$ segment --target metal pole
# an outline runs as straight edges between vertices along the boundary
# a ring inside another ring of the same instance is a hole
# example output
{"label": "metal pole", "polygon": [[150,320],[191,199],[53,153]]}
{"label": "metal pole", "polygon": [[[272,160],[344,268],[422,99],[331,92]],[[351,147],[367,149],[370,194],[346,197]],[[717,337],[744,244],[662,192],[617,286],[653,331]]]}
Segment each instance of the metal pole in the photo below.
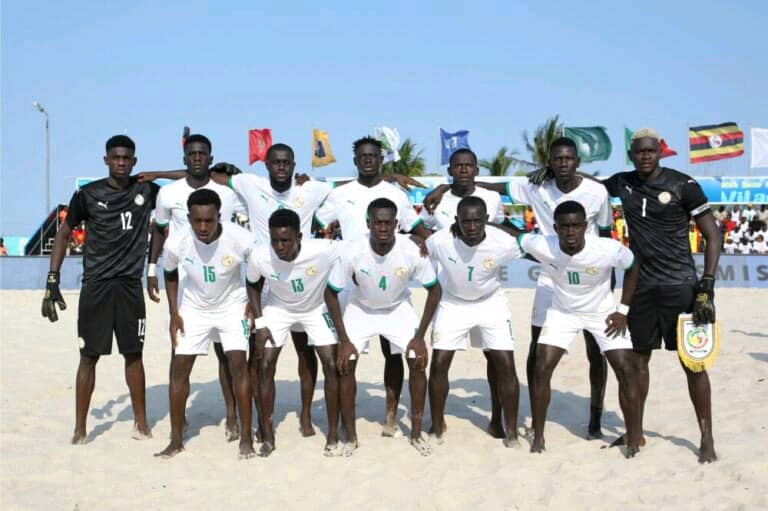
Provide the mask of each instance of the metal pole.
{"label": "metal pole", "polygon": [[49,124],[49,117],[47,111],[44,111],[46,120],[45,122],[46,142],[46,171],[45,175],[46,197],[46,219],[51,210],[50,201],[50,147]]}

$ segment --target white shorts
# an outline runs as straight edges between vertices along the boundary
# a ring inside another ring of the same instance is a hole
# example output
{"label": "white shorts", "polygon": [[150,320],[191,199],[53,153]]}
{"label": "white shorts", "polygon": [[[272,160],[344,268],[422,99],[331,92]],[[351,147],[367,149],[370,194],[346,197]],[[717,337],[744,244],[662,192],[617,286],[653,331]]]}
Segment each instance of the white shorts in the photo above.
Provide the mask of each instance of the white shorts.
{"label": "white shorts", "polygon": [[184,323],[184,334],[179,333],[177,337],[178,341],[175,351],[176,355],[207,355],[211,342],[220,342],[225,352],[238,350],[247,352],[249,347],[249,322],[244,316],[245,302],[221,311],[208,311],[182,306],[179,311]]}
{"label": "white shorts", "polygon": [[552,306],[554,290],[550,286],[538,284],[536,288],[533,305],[531,316],[531,324],[534,326],[541,327],[544,325],[548,309]]}
{"label": "white shorts", "polygon": [[486,350],[514,350],[514,339],[507,301],[503,291],[499,291],[487,298],[476,302],[466,302],[444,297],[438,307],[433,324],[432,337],[432,349],[437,349],[454,351],[467,349],[469,345],[469,332],[475,328],[480,339],[482,348]]}
{"label": "white shorts", "polygon": [[305,331],[308,335],[308,345],[315,346],[333,345],[337,343],[336,333],[329,315],[324,304],[308,312],[292,312],[274,305],[266,305],[262,310],[262,315],[271,333],[274,344],[267,342],[266,348],[280,348],[285,344],[291,331]]}
{"label": "white shorts", "polygon": [[608,311],[600,313],[583,313],[563,312],[554,308],[550,308],[546,315],[546,319],[537,343],[559,347],[567,351],[575,336],[584,329],[594,336],[601,352],[618,349],[633,349],[628,327],[623,334],[611,339],[604,333],[606,326],[605,320],[612,311]]}
{"label": "white shorts", "polygon": [[367,352],[370,338],[380,335],[388,340],[390,344],[390,350],[392,354],[400,354],[404,352],[408,344],[413,338],[418,326],[418,317],[410,302],[404,301],[391,310],[379,311],[365,308],[355,303],[349,303],[345,309],[343,318],[345,327],[350,340],[361,354]]}
{"label": "white shorts", "polygon": [[[267,302],[268,298],[269,286],[269,279],[264,279],[264,284],[262,288],[261,297],[261,303],[263,308]],[[304,333],[305,331],[301,325],[296,325],[291,328],[291,332]]]}

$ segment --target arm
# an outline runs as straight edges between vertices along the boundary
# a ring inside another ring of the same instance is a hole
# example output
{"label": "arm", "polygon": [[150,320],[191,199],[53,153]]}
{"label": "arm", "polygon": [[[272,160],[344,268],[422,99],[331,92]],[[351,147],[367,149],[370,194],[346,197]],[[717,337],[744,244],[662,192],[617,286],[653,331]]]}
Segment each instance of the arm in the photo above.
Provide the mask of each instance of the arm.
{"label": "arm", "polygon": [[358,351],[349,338],[344,325],[337,291],[329,285],[325,287],[324,296],[325,302],[329,314],[337,333],[339,342],[338,346],[337,365],[340,375],[346,375],[349,371],[349,360],[356,360],[359,355]]}
{"label": "arm", "polygon": [[394,182],[401,187],[407,191],[411,191],[411,187],[424,188],[428,188],[420,182],[408,176],[400,174],[394,174],[386,174],[381,176],[382,180],[386,181],[390,183]]}
{"label": "arm", "polygon": [[260,277],[256,282],[246,280],[246,289],[250,308],[253,314],[254,320],[254,350],[253,357],[257,360],[262,359],[266,342],[273,339],[270,331],[266,325],[263,317],[262,310],[261,295],[265,280],[264,277]]}
{"label": "arm", "polygon": [[175,349],[177,345],[177,333],[180,331],[183,336],[184,330],[183,318],[179,315],[177,298],[178,290],[178,282],[179,278],[178,269],[165,271],[165,283],[166,295],[169,303],[170,321],[170,334],[173,348]]}
{"label": "arm", "polygon": [[72,231],[72,229],[66,220],[61,226],[54,239],[54,244],[50,259],[50,270],[47,277],[46,288],[45,294],[42,303],[41,312],[43,317],[47,317],[51,323],[58,320],[58,315],[56,309],[57,304],[62,311],[66,309],[66,304],[60,291],[59,286],[59,280],[60,270],[66,251],[67,242]]}
{"label": "arm", "polygon": [[607,326],[605,333],[610,337],[615,337],[624,332],[627,326],[627,316],[639,278],[641,262],[636,258],[632,266],[624,272],[621,302],[617,311],[610,314],[606,319]]}
{"label": "arm", "polygon": [[445,184],[441,184],[436,187],[430,192],[426,195],[423,201],[423,205],[427,210],[430,215],[434,214],[435,209],[440,203],[444,194],[450,189],[449,185]]}
{"label": "arm", "polygon": [[168,232],[168,227],[162,227],[155,223],[151,238],[150,255],[149,255],[147,275],[147,288],[148,294],[151,300],[157,303],[160,301],[159,294],[159,286],[156,274],[156,265],[163,248]]}
{"label": "arm", "polygon": [[166,171],[146,171],[140,172],[137,176],[138,182],[152,182],[158,179],[170,179],[175,180],[182,179],[186,177],[186,170],[168,170]]}
{"label": "arm", "polygon": [[423,221],[417,224],[411,231],[410,233],[423,239],[427,239],[428,237],[432,235],[432,231],[426,228]]}
{"label": "arm", "polygon": [[[423,371],[427,368],[429,359],[426,343],[424,339],[427,329],[431,323],[442,296],[442,289],[438,281],[433,286],[429,287],[426,301],[423,313],[417,330],[413,338],[408,344],[406,348],[406,357],[415,359],[414,369]],[[415,354],[411,357],[411,352]]]}
{"label": "arm", "polygon": [[495,192],[502,196],[507,194],[507,184],[503,182],[498,182],[492,183],[480,181],[475,181],[475,186]]}
{"label": "arm", "polygon": [[701,232],[706,242],[704,257],[704,274],[697,284],[695,291],[695,300],[693,310],[693,318],[696,324],[707,323],[714,323],[716,318],[714,302],[714,290],[715,276],[722,244],[722,238],[711,211],[706,212],[694,218],[696,225]]}

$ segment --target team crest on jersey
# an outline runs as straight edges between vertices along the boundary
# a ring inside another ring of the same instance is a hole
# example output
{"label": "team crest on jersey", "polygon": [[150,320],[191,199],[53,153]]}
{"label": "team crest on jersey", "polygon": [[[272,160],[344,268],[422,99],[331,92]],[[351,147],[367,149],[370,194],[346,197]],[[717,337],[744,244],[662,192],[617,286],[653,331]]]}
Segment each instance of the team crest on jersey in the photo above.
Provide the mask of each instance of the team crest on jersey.
{"label": "team crest on jersey", "polygon": [[438,331],[434,330],[432,332],[432,342],[433,344],[439,342],[440,338],[440,335]]}
{"label": "team crest on jersey", "polygon": [[233,257],[231,256],[224,256],[222,259],[222,264],[224,267],[228,267],[232,265],[234,261]]}
{"label": "team crest on jersey", "polygon": [[588,275],[593,276],[597,275],[599,273],[599,269],[598,268],[593,266],[588,266],[585,271]]}
{"label": "team crest on jersey", "polygon": [[141,206],[145,203],[145,200],[143,196],[139,194],[135,196],[134,201],[136,205]]}
{"label": "team crest on jersey", "polygon": [[482,263],[484,268],[488,270],[493,269],[496,265],[495,261],[491,258],[486,258]]}
{"label": "team crest on jersey", "polygon": [[407,274],[407,268],[405,267],[397,267],[394,272],[397,277],[400,278],[404,278]]}
{"label": "team crest on jersey", "polygon": [[659,202],[666,205],[667,204],[671,201],[672,197],[670,193],[666,191],[662,191],[664,192],[659,193],[658,198]]}
{"label": "team crest on jersey", "polygon": [[79,349],[84,349],[85,347],[85,341],[83,337],[79,337],[78,340]]}
{"label": "team crest on jersey", "polygon": [[318,271],[317,267],[313,265],[306,269],[306,275],[311,277],[317,275]]}
{"label": "team crest on jersey", "polygon": [[304,199],[301,197],[295,197],[293,201],[293,206],[296,208],[301,208],[304,204]]}

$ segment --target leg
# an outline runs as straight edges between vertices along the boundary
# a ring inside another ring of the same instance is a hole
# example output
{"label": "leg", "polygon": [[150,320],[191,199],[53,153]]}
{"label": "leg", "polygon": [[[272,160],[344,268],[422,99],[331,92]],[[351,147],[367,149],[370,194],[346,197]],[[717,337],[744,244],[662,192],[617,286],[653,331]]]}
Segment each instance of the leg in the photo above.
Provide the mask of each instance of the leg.
{"label": "leg", "polygon": [[412,424],[410,442],[416,449],[421,454],[425,456],[431,454],[431,449],[422,436],[422,426],[426,397],[427,381],[425,369],[414,369],[415,359],[408,359],[409,371],[409,389],[411,400],[411,420]]}
{"label": "leg", "polygon": [[[646,446],[646,441],[643,435],[643,420],[645,404],[649,390],[649,363],[652,351],[635,351],[634,355],[631,359],[634,366],[634,373],[636,380],[636,385],[637,395],[636,397],[638,438],[637,443],[639,447]],[[609,445],[615,447],[625,445],[627,440],[623,434]],[[619,392],[620,404],[622,400],[627,400],[627,396],[620,386]]]}
{"label": "leg", "polygon": [[300,429],[302,436],[307,437],[315,435],[315,431],[312,425],[311,414],[311,408],[317,377],[318,369],[317,360],[314,348],[308,345],[308,335],[304,332],[291,332],[292,337],[298,360],[298,372],[300,380],[301,398],[301,409],[299,417],[300,421]]}
{"label": "leg", "polygon": [[240,459],[250,458],[254,456],[253,441],[251,430],[252,424],[251,399],[251,393],[249,373],[247,367],[245,351],[238,350],[226,351],[226,355],[228,362],[227,366],[231,372],[232,378],[232,385],[235,396],[237,400],[237,406],[240,411],[240,429],[242,433],[240,437],[239,453]]}
{"label": "leg", "polygon": [[86,355],[81,353],[76,379],[76,423],[73,436],[71,440],[71,444],[84,444],[86,441],[86,422],[91,398],[95,384],[95,368],[99,359],[99,355]]}
{"label": "leg", "polygon": [[585,329],[583,333],[585,339],[586,351],[589,362],[590,398],[590,418],[588,429],[587,439],[595,439],[604,437],[601,430],[601,419],[603,408],[604,397],[607,380],[607,366],[606,361],[601,352],[593,335]]}
{"label": "leg", "polygon": [[154,455],[156,456],[169,458],[174,456],[184,450],[183,443],[184,415],[190,387],[189,377],[197,355],[175,355],[173,361],[170,382],[170,402],[171,436],[169,445],[162,451]]}
{"label": "leg", "polygon": [[130,395],[134,416],[134,439],[140,439],[151,438],[151,433],[147,423],[146,415],[145,394],[145,374],[142,357],[142,353],[124,354],[125,362],[125,376]]}
{"label": "leg", "polygon": [[504,436],[504,445],[507,447],[515,447],[520,445],[517,436],[517,428],[519,397],[519,383],[514,364],[514,352],[511,350],[488,350],[487,355],[494,367],[497,380],[497,393],[502,404],[502,408],[506,425],[506,432]]}
{"label": "leg", "polygon": [[226,408],[225,434],[227,441],[233,441],[238,439],[240,434],[238,430],[235,396],[233,386],[233,377],[228,363],[228,359],[223,350],[221,343],[214,342],[214,348],[218,361],[218,370],[219,380]]}
{"label": "leg", "polygon": [[488,351],[484,349],[483,353],[486,359],[486,373],[490,391],[491,411],[491,416],[487,430],[488,434],[495,438],[504,438],[504,429],[502,421],[502,404],[497,391],[498,387],[498,383],[495,366],[492,362]]}
{"label": "leg", "polygon": [[639,441],[642,434],[639,413],[639,388],[636,371],[638,365],[635,359],[636,355],[632,350],[626,349],[607,350],[605,355],[614,371],[619,385],[619,399],[626,426],[626,442],[627,448],[626,457],[634,457],[639,451]]}
{"label": "leg", "polygon": [[697,373],[691,371],[683,365],[687,379],[689,395],[694,407],[701,434],[699,457],[699,463],[709,463],[717,460],[717,456],[714,448],[714,443],[712,430],[711,407],[711,395],[710,384],[707,372],[704,371]]}
{"label": "leg", "polygon": [[276,448],[273,422],[273,418],[275,399],[275,374],[277,361],[282,348],[274,348],[270,347],[265,349],[260,362],[259,373],[259,388],[260,414],[261,430],[263,443],[259,453],[260,457],[268,457]]}
{"label": "leg", "polygon": [[380,340],[381,350],[385,360],[384,371],[384,380],[386,395],[386,409],[385,422],[382,432],[382,436],[393,437],[399,435],[399,430],[396,423],[397,417],[397,410],[401,394],[404,378],[404,366],[401,354],[392,354],[389,341],[381,335]]}
{"label": "leg", "polygon": [[[336,364],[337,347],[334,343],[330,345],[316,346],[315,348],[323,368],[324,378],[324,392],[328,422],[328,434],[325,449],[326,452],[335,448],[338,442],[339,397],[339,381],[338,370]],[[344,455],[351,455],[353,450],[357,447],[357,439],[349,439],[349,450]]]}
{"label": "leg", "polygon": [[533,408],[534,396],[535,378],[537,351],[538,340],[543,327],[539,326],[531,325],[531,342],[529,348],[528,356],[526,362],[526,373],[529,397],[529,404],[532,412]]}
{"label": "leg", "polygon": [[[349,370],[348,374],[339,376],[339,388],[341,415],[346,436],[348,442],[357,445],[356,422],[356,376],[355,374],[357,361],[349,360]],[[330,454],[332,451],[326,451]]]}
{"label": "leg", "polygon": [[438,443],[442,443],[443,434],[447,430],[444,417],[445,404],[448,396],[449,388],[448,372],[455,353],[453,350],[445,350],[435,349],[433,350],[428,387],[432,425],[430,430],[430,434],[436,436]]}
{"label": "leg", "polygon": [[531,447],[531,452],[540,453],[545,450],[545,442],[543,433],[547,409],[550,401],[551,393],[551,377],[555,368],[565,351],[561,348],[545,344],[539,344],[537,348],[535,373],[534,400],[532,406],[532,421],[534,432],[534,438]]}
{"label": "leg", "polygon": [[256,419],[255,424],[257,429],[256,436],[256,441],[260,443],[262,439],[261,414],[260,393],[259,370],[260,365],[263,354],[263,350],[257,353],[255,346],[255,338],[252,333],[249,337],[249,353],[248,366],[251,391],[254,404],[256,411]]}

